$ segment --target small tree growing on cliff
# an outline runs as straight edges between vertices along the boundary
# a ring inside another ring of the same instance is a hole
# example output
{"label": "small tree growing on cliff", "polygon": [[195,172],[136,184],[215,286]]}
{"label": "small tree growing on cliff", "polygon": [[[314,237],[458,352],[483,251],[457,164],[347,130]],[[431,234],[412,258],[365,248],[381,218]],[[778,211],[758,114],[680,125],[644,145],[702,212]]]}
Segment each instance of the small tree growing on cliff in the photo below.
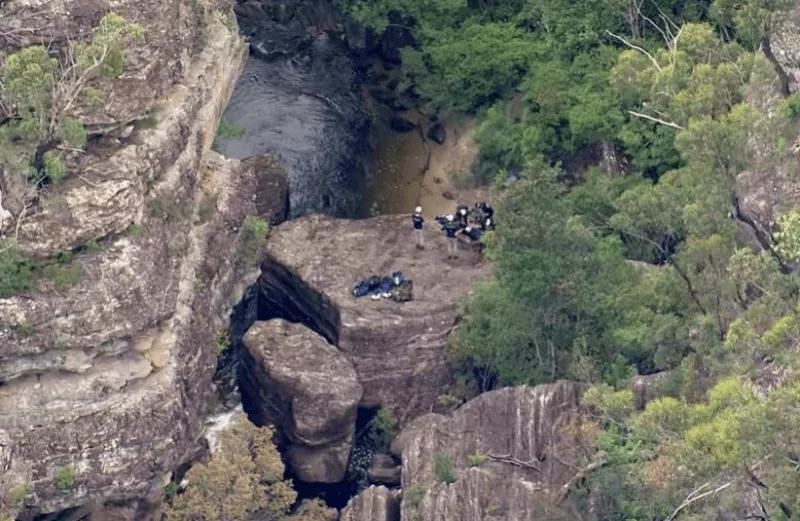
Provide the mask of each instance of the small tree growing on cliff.
{"label": "small tree growing on cliff", "polygon": [[268,521],[282,519],[296,499],[296,493],[292,488],[290,481],[283,481],[284,467],[280,455],[272,441],[273,431],[266,427],[257,427],[241,416],[232,427],[222,433],[219,446],[208,462],[196,465],[187,473],[188,487],[182,494],[176,496],[165,512],[167,521],[239,521],[257,519]]}
{"label": "small tree growing on cliff", "polygon": [[34,173],[32,179],[36,184],[44,177],[56,182],[65,175],[62,153],[66,150],[81,149],[86,145],[86,131],[81,123],[69,116],[80,102],[96,103],[102,97],[94,84],[102,78],[115,78],[123,73],[125,62],[125,48],[143,38],[143,28],[111,12],[101,20],[89,42],[70,43],[63,51],[61,60],[55,59],[49,49],[39,45],[24,48],[6,57],[0,87],[3,109],[11,118],[6,137],[32,148]]}

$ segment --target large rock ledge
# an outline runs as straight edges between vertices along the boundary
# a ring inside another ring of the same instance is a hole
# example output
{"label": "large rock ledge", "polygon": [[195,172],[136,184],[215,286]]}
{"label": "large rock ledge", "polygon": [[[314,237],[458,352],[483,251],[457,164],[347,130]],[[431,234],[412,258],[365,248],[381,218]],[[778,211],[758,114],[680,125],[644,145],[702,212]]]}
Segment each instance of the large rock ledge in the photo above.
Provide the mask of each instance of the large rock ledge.
{"label": "large rock ledge", "polygon": [[[85,187],[67,183],[64,187],[73,222],[66,226],[45,208],[28,222],[21,244],[30,253],[45,254],[96,237],[105,237],[101,250],[76,257],[84,276],[75,286],[61,290],[44,284],[35,291],[0,301],[0,486],[31,485],[33,492],[26,505],[33,512],[52,512],[73,506],[146,497],[149,489],[159,491],[169,473],[195,455],[214,390],[211,380],[216,364],[214,338],[226,329],[228,312],[257,274],[238,260],[243,218],[257,213],[258,202],[252,196],[260,182],[258,169],[208,153],[219,116],[239,75],[247,50],[236,29],[218,20],[206,27],[208,46],[193,59],[183,78],[163,103],[154,127],[134,136],[136,142],[107,158],[108,174]],[[77,476],[67,489],[57,489],[54,481],[59,469],[71,467]],[[104,199],[110,182],[129,195]],[[285,216],[285,208],[266,213]]]}
{"label": "large rock ledge", "polygon": [[[267,246],[268,252],[259,282],[259,319],[282,318],[307,325],[338,347],[353,365],[364,393],[359,406],[370,408],[381,406],[388,408],[401,423],[431,410],[437,397],[450,381],[445,348],[448,336],[458,322],[457,304],[490,269],[478,254],[465,249],[458,260],[446,262],[446,240],[430,226],[426,233],[427,249],[421,251],[414,249],[409,217],[387,216],[355,221],[313,215],[286,223],[273,230]],[[350,292],[355,281],[373,274],[385,275],[401,270],[414,284],[414,300],[401,304],[388,300],[355,299]]]}
{"label": "large rock ledge", "polygon": [[[243,338],[246,348],[243,374],[249,383],[242,385],[244,402],[259,404],[250,414],[260,424],[271,423],[278,426],[290,445],[288,453],[288,462],[294,473],[303,481],[312,482],[337,483],[343,479],[352,447],[357,409],[363,391],[352,365],[336,348],[305,327],[280,320],[273,320],[266,322],[257,322]],[[252,390],[259,390],[259,395],[250,396]]]}

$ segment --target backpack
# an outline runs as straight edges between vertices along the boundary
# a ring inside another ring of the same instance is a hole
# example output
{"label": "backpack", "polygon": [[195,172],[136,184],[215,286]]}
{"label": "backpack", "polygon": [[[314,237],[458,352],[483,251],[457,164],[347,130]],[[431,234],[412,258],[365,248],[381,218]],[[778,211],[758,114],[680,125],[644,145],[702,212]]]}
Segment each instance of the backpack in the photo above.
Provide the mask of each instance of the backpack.
{"label": "backpack", "polygon": [[391,291],[394,285],[391,277],[384,277],[381,281],[380,288],[382,292],[387,293]]}
{"label": "backpack", "polygon": [[354,297],[359,298],[365,296],[369,293],[369,285],[367,281],[361,280],[352,287],[352,293]]}
{"label": "backpack", "polygon": [[378,275],[374,275],[369,277],[368,282],[368,287],[369,291],[373,291],[378,290],[381,284],[381,279]]}
{"label": "backpack", "polygon": [[405,302],[413,300],[413,284],[411,280],[406,280],[392,290],[391,295],[391,299],[399,303]]}
{"label": "backpack", "polygon": [[392,279],[394,286],[399,286],[399,285],[406,280],[402,272],[398,271],[397,271],[392,274]]}

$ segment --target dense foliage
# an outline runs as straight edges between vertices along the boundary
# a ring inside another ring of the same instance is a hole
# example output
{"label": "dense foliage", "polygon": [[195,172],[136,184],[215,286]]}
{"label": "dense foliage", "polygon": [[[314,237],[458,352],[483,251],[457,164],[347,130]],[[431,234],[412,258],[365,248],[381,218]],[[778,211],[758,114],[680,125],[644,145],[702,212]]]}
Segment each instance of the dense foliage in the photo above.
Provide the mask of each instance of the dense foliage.
{"label": "dense foliage", "polygon": [[[566,377],[592,384],[585,400],[605,427],[595,447],[607,461],[571,493],[574,500],[593,518],[609,520],[722,519],[791,519],[800,513],[800,445],[796,354],[800,339],[797,304],[800,279],[791,268],[800,257],[800,211],[789,211],[777,220],[774,231],[748,240],[743,232],[754,228],[739,215],[739,192],[746,172],[793,176],[797,166],[791,150],[798,137],[798,97],[789,93],[789,77],[771,47],[794,14],[794,3],[786,0],[642,1],[449,0],[432,4],[416,0],[340,0],[353,16],[378,30],[399,25],[412,33],[417,43],[402,51],[407,88],[415,90],[432,109],[472,113],[478,117],[477,139],[481,148],[472,175],[497,187],[497,229],[488,241],[488,255],[495,261],[495,276],[464,303],[464,319],[453,346],[462,385],[466,377],[481,391],[504,385],[540,383]],[[636,375],[650,375],[653,402],[638,411],[630,380]],[[573,166],[594,149],[613,153],[617,162],[586,169]]]}

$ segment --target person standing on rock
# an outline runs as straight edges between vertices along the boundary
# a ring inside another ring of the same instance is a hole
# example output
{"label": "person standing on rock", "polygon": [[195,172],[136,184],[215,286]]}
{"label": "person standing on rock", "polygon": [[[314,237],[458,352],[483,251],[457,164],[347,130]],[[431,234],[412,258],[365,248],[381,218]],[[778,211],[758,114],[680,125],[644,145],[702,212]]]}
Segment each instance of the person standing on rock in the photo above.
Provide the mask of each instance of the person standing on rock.
{"label": "person standing on rock", "polygon": [[417,206],[412,216],[413,231],[415,236],[416,249],[424,249],[424,223],[425,221],[422,215],[422,208],[419,206]]}
{"label": "person standing on rock", "polygon": [[447,238],[448,248],[448,259],[454,258],[458,258],[457,254],[458,250],[456,238],[456,235],[460,228],[459,223],[454,220],[454,216],[451,214],[447,216],[447,220],[443,227],[445,233]]}

